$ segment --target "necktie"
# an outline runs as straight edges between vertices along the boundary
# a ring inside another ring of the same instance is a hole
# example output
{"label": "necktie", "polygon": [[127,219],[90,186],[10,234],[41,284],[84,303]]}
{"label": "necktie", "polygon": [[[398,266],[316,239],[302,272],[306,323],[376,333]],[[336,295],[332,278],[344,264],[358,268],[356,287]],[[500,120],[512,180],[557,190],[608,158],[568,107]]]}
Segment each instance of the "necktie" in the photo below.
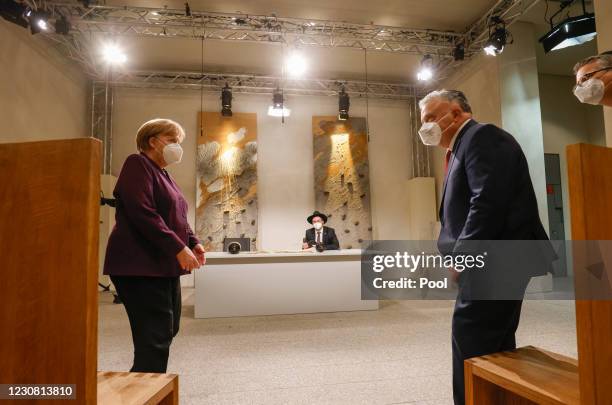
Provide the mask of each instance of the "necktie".
{"label": "necktie", "polygon": [[448,171],[448,167],[452,151],[449,149],[447,149],[445,157],[445,175]]}
{"label": "necktie", "polygon": [[321,243],[321,233],[322,232],[318,231],[316,237],[316,243]]}

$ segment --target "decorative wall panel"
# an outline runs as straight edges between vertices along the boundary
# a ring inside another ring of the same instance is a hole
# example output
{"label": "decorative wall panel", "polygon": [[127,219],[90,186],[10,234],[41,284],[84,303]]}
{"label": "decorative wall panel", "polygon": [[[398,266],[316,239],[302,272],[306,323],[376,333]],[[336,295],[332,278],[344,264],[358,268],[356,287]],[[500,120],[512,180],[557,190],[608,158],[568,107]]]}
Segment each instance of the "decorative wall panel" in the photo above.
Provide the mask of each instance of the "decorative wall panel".
{"label": "decorative wall panel", "polygon": [[338,121],[335,116],[313,116],[313,122],[315,194],[315,208],[329,216],[327,225],[335,229],[340,243],[342,249],[360,248],[363,241],[372,240],[369,180],[368,147],[365,118],[351,118],[345,121]]}
{"label": "decorative wall panel", "polygon": [[257,113],[234,113],[232,117],[224,117],[218,112],[203,112],[203,133],[198,137],[197,148],[197,194],[196,233],[207,251],[222,251],[224,237],[245,237],[251,239],[252,250],[255,249],[258,225],[257,220],[258,209],[257,192]]}

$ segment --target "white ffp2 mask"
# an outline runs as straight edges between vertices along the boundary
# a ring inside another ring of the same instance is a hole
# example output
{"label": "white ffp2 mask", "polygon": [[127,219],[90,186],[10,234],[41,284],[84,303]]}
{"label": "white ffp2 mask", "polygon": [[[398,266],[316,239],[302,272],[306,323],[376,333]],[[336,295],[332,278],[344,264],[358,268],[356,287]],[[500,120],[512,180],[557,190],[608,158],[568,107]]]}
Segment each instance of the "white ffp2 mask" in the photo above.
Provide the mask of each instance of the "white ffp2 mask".
{"label": "white ffp2 mask", "polygon": [[603,81],[599,79],[595,78],[591,78],[580,85],[576,86],[574,90],[574,94],[578,99],[582,103],[597,105],[600,103],[603,98],[605,91],[605,86]]}
{"label": "white ffp2 mask", "polygon": [[444,131],[440,126],[438,122],[443,120],[448,114],[447,112],[439,121],[433,122],[429,122],[423,123],[421,127],[418,132],[423,144],[430,146],[436,146],[440,143],[442,135]]}
{"label": "white ffp2 mask", "polygon": [[313,225],[316,230],[318,230],[322,229],[323,225],[322,223],[318,222],[314,223]]}
{"label": "white ffp2 mask", "polygon": [[163,158],[167,165],[170,165],[175,163],[179,163],[182,160],[183,150],[179,143],[172,143],[164,146],[163,151]]}
{"label": "white ffp2 mask", "polygon": [[430,146],[436,146],[440,143],[442,132],[441,128],[437,122],[427,122],[422,124],[422,125],[418,132],[423,144]]}

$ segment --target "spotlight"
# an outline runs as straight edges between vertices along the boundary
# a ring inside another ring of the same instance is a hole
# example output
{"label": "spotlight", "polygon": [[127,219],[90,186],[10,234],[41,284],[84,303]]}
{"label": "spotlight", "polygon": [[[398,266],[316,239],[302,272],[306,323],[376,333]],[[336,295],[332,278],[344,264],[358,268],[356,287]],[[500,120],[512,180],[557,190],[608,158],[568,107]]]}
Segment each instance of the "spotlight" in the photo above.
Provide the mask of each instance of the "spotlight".
{"label": "spotlight", "polygon": [[464,45],[465,44],[461,43],[456,45],[453,51],[453,55],[454,61],[461,61],[465,59],[465,50]]}
{"label": "spotlight", "polygon": [[232,94],[231,89],[228,85],[227,82],[221,92],[221,100],[222,108],[221,112],[222,116],[231,117],[232,115],[232,109],[231,111],[232,103]]}
{"label": "spotlight", "polygon": [[[489,38],[485,44],[483,48],[484,52],[488,55],[495,56],[500,54],[503,52],[505,45],[510,44],[514,41],[513,40],[510,32],[506,30],[505,26],[505,22],[498,16],[494,16],[489,24]],[[510,38],[510,41],[507,40]]]}
{"label": "spotlight", "polygon": [[417,79],[420,81],[427,81],[433,78],[433,59],[431,55],[426,55],[422,58],[420,69],[417,74]]}
{"label": "spotlight", "polygon": [[42,31],[48,31],[49,27],[48,18],[48,14],[43,11],[32,11],[29,16],[30,25],[30,29],[32,34],[36,34]]}
{"label": "spotlight", "polygon": [[290,116],[291,110],[284,106],[284,98],[281,91],[278,87],[273,94],[273,101],[272,105],[268,109],[268,115],[275,117],[286,117]]}
{"label": "spotlight", "polygon": [[339,94],[339,110],[338,119],[341,120],[346,120],[349,118],[349,114],[350,100],[349,95],[345,92],[345,88],[343,85]]}
{"label": "spotlight", "polygon": [[290,76],[300,76],[306,71],[307,67],[307,62],[301,53],[295,51],[287,57],[286,65],[287,71]]}
{"label": "spotlight", "polygon": [[555,26],[552,25],[552,17],[551,20],[551,30],[538,40],[543,46],[545,52],[547,53],[551,51],[582,44],[592,40],[597,34],[596,29],[595,16],[591,13],[586,13],[576,17],[568,18]]}
{"label": "spotlight", "polygon": [[27,28],[29,24],[27,18],[28,8],[24,5],[15,1],[0,1],[0,16],[6,20],[13,23],[21,26]]}
{"label": "spotlight", "polygon": [[56,20],[55,25],[55,30],[57,34],[68,35],[70,31],[71,27],[70,23],[67,18],[63,15],[61,15],[61,17]]}
{"label": "spotlight", "polygon": [[123,51],[115,44],[106,44],[103,50],[103,56],[106,62],[112,65],[116,65],[126,63],[127,57]]}

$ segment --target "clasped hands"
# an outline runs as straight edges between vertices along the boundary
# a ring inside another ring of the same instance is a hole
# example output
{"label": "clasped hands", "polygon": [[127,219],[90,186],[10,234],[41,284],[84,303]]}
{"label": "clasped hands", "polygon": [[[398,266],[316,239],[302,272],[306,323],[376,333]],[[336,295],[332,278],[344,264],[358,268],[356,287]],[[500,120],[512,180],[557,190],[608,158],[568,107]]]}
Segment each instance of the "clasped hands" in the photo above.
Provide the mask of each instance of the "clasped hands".
{"label": "clasped hands", "polygon": [[204,265],[206,261],[205,254],[205,250],[201,244],[197,244],[193,249],[189,249],[186,245],[176,256],[178,261],[180,265],[183,270],[192,271]]}

